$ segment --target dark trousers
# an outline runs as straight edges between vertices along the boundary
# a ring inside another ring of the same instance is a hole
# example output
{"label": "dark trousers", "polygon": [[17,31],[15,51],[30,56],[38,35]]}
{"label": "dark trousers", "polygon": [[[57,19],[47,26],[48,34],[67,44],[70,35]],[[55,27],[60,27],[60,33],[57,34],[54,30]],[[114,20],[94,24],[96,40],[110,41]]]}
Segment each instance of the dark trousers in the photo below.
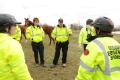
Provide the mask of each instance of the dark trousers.
{"label": "dark trousers", "polygon": [[87,45],[88,44],[83,44],[84,51],[86,49]]}
{"label": "dark trousers", "polygon": [[62,49],[62,62],[63,64],[67,62],[66,58],[67,58],[68,47],[69,41],[68,41],[61,43],[62,42],[57,42],[56,45],[55,50],[55,54],[53,62],[54,65],[57,65],[58,63],[59,58],[60,54],[60,50]]}
{"label": "dark trousers", "polygon": [[[39,64],[44,64],[44,47],[43,42],[40,42],[38,43],[33,42],[31,43],[34,54],[35,63],[38,64],[40,62],[42,62]],[[38,56],[38,54],[39,54],[39,55]],[[38,57],[39,57],[39,58],[38,59]],[[39,60],[40,58],[40,61]]]}

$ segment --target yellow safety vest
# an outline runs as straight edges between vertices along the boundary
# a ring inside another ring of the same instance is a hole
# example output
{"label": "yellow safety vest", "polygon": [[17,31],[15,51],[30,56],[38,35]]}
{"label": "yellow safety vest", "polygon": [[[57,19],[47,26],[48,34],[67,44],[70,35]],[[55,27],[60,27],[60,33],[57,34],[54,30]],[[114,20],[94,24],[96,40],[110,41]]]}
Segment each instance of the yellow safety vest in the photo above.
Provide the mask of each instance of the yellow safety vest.
{"label": "yellow safety vest", "polygon": [[55,27],[53,31],[52,32],[52,37],[58,42],[64,42],[68,40],[69,40],[69,35],[73,33],[72,32],[70,28],[64,27],[57,27],[59,26]]}
{"label": "yellow safety vest", "polygon": [[28,71],[27,65],[25,64],[25,60],[23,51],[21,46],[19,42],[13,39],[8,34],[0,33],[0,80],[32,80],[32,79]]}
{"label": "yellow safety vest", "polygon": [[26,31],[26,35],[27,39],[28,39],[33,42],[39,42],[43,41],[44,36],[44,32],[42,27],[32,26],[31,26],[27,28]]}
{"label": "yellow safety vest", "polygon": [[90,35],[95,36],[96,34],[94,27],[87,25],[87,27],[83,27],[80,31],[79,36],[79,42],[78,40],[79,44],[88,44],[87,37],[88,34],[92,34]]}
{"label": "yellow safety vest", "polygon": [[78,72],[78,74],[75,80],[120,80],[120,45],[117,41],[110,37],[102,37],[98,38],[89,43],[86,49],[88,50],[88,54],[86,56],[84,52],[80,58],[80,66]]}
{"label": "yellow safety vest", "polygon": [[16,33],[12,35],[10,35],[10,36],[18,41],[20,41],[21,37],[21,30],[19,26],[17,24],[16,27]]}

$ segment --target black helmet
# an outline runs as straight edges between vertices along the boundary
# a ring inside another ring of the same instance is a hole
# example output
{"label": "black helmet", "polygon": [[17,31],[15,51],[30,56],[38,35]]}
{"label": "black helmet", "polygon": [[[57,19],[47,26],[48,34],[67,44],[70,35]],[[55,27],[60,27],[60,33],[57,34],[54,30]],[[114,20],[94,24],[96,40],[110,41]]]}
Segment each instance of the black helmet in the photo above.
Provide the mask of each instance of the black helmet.
{"label": "black helmet", "polygon": [[58,22],[63,23],[63,19],[61,17],[59,20],[58,18]]}
{"label": "black helmet", "polygon": [[114,24],[113,24],[112,20],[106,17],[101,17],[97,19],[96,19],[93,24],[93,25],[95,28],[99,28],[101,31],[108,32],[112,32],[113,28],[114,28]]}
{"label": "black helmet", "polygon": [[9,26],[17,24],[20,24],[20,22],[17,22],[14,16],[13,16],[9,14],[0,14],[0,27],[5,26]]}

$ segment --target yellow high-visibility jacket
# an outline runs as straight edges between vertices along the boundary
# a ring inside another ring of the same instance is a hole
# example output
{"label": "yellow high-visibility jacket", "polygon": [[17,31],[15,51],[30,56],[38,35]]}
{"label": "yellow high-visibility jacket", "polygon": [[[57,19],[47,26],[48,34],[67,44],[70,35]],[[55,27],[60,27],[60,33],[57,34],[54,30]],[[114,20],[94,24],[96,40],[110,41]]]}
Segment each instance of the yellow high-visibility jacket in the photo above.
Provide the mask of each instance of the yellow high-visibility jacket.
{"label": "yellow high-visibility jacket", "polygon": [[21,46],[19,42],[13,39],[8,34],[0,33],[0,80],[32,80],[32,79],[29,72],[28,71],[27,65],[26,65],[23,51]]}
{"label": "yellow high-visibility jacket", "polygon": [[57,27],[59,26],[55,27],[53,31],[52,32],[52,37],[58,42],[64,42],[70,39],[69,38],[69,37],[72,33],[71,29],[67,27]]}
{"label": "yellow high-visibility jacket", "polygon": [[97,38],[91,42],[90,42],[86,48],[86,50],[82,55],[80,58],[80,64],[78,72],[78,74],[75,79],[76,80],[120,80],[120,44],[115,40],[111,37],[100,37],[98,38]]}
{"label": "yellow high-visibility jacket", "polygon": [[21,37],[21,30],[19,26],[17,24],[16,27],[16,33],[12,35],[10,35],[10,36],[18,41],[20,41]]}
{"label": "yellow high-visibility jacket", "polygon": [[83,27],[80,31],[79,36],[79,42],[78,40],[79,44],[88,44],[87,37],[88,34],[92,34],[90,35],[95,36],[96,34],[94,27],[87,25],[87,27]]}
{"label": "yellow high-visibility jacket", "polygon": [[26,38],[30,40],[32,42],[39,42],[43,41],[44,35],[45,37],[44,32],[42,27],[33,26],[31,26],[27,28],[26,31]]}

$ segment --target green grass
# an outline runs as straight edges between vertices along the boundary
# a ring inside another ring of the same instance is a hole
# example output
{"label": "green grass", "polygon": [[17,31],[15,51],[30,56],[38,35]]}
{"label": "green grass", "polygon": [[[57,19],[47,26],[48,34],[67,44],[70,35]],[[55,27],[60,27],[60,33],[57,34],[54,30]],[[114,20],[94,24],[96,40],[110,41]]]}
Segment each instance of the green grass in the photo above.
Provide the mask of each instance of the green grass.
{"label": "green grass", "polygon": [[120,34],[114,34],[113,36],[120,44]]}
{"label": "green grass", "polygon": [[[67,62],[67,67],[65,68],[61,67],[61,56],[59,60],[59,65],[55,68],[51,69],[50,67],[50,63],[51,65],[54,57],[54,50],[55,46],[53,43],[50,47],[48,44],[49,44],[49,40],[47,36],[47,34],[44,40],[45,54],[44,52],[45,56],[45,65],[48,66],[44,68],[40,66],[38,67],[35,66],[33,54],[31,47],[31,46],[30,42],[26,43],[25,44],[24,40],[22,40],[22,44],[25,55],[26,62],[28,66],[30,73],[34,80],[74,80],[75,76],[76,76],[79,65],[79,59],[81,51],[81,50],[78,46],[78,41],[79,31],[73,31],[73,34],[70,39],[69,49],[68,53]],[[120,35],[115,35],[114,38],[120,42]]]}

